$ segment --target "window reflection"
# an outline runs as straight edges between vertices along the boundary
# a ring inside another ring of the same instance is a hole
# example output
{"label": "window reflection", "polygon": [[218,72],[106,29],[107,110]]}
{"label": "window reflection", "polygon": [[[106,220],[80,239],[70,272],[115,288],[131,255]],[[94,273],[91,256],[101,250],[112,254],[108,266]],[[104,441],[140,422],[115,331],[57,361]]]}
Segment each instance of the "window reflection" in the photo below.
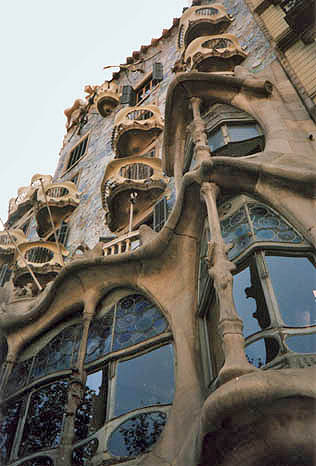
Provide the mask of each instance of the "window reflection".
{"label": "window reflection", "polygon": [[257,341],[246,346],[245,351],[248,362],[259,368],[270,362],[278,355],[279,351],[279,345],[277,341],[273,338],[265,338]]}
{"label": "window reflection", "polygon": [[42,388],[33,393],[30,400],[20,448],[20,456],[24,456],[46,448],[55,448],[60,444],[61,432],[65,404],[67,399],[67,382],[63,381],[59,381]]}
{"label": "window reflection", "polygon": [[161,412],[154,412],[150,413],[143,413],[133,417],[122,423],[112,434],[108,443],[108,448],[112,455],[119,457],[134,457],[149,450],[152,445],[157,441],[161,433],[166,422],[167,417],[165,413]]}
{"label": "window reflection", "polygon": [[132,359],[119,362],[117,370],[116,392],[114,413],[114,417],[119,416],[129,411],[136,409],[159,404],[168,404],[172,402],[174,391],[173,356],[173,350],[172,345],[167,345]]}
{"label": "window reflection", "polygon": [[21,408],[22,404],[22,400],[20,399],[9,404],[1,410],[3,418],[0,422],[0,464],[5,464],[9,459],[11,449],[13,444],[14,438],[18,423]]}
{"label": "window reflection", "polygon": [[316,353],[316,332],[311,334],[291,335],[287,337],[286,342],[287,346],[291,349],[289,350],[299,353]]}
{"label": "window reflection", "polygon": [[286,325],[291,326],[306,326],[316,324],[316,300],[313,292],[316,288],[316,269],[308,258],[303,257],[266,256],[266,260],[281,314]]}

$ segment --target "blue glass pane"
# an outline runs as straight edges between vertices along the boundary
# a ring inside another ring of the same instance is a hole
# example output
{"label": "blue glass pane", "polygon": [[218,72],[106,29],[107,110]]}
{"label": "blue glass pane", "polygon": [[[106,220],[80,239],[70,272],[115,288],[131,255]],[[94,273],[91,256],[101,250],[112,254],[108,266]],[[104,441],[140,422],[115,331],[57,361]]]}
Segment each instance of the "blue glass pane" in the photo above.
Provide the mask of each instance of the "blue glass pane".
{"label": "blue glass pane", "polygon": [[54,338],[36,355],[30,378],[33,379],[47,375],[54,372],[66,369],[70,369],[76,360],[78,353],[82,329],[81,325],[74,325],[64,329]]}
{"label": "blue glass pane", "polygon": [[88,363],[96,360],[104,356],[111,351],[112,330],[114,309],[114,305],[113,307],[106,315],[99,319],[95,319],[91,322],[88,334],[87,348],[86,352],[85,363]]}
{"label": "blue glass pane", "polygon": [[311,334],[297,335],[289,336],[287,337],[286,342],[287,346],[293,351],[299,353],[316,353],[316,333]]}
{"label": "blue glass pane", "polygon": [[213,132],[208,135],[208,144],[210,148],[211,152],[212,152],[221,147],[225,145],[223,134],[221,128],[219,128],[219,129]]}
{"label": "blue glass pane", "polygon": [[228,131],[229,137],[231,142],[235,142],[248,140],[259,136],[259,133],[257,127],[255,123],[244,123],[242,124],[228,124]]}
{"label": "blue glass pane", "polygon": [[299,235],[280,217],[267,207],[261,204],[255,203],[249,203],[248,206],[250,216],[253,226],[256,238],[256,240],[269,241],[281,242],[302,243],[304,239]]}
{"label": "blue glass pane", "polygon": [[54,464],[52,460],[48,457],[38,456],[40,457],[35,457],[22,463],[19,463],[19,466],[53,466]]}
{"label": "blue glass pane", "polygon": [[265,340],[261,339],[247,346],[245,349],[246,356],[248,361],[259,369],[262,366],[266,363],[266,353],[264,341]]}
{"label": "blue glass pane", "polygon": [[117,369],[116,390],[114,417],[119,416],[129,411],[148,406],[160,404],[168,404],[173,401],[174,391],[173,345],[169,344],[132,359],[119,362]]}
{"label": "blue glass pane", "polygon": [[267,256],[266,259],[275,294],[277,299],[282,317],[286,325],[291,326],[308,326],[316,323],[316,301],[315,297],[316,291],[316,269],[307,257],[291,257]]}
{"label": "blue glass pane", "polygon": [[231,216],[227,218],[221,222],[221,229],[224,240],[226,244],[232,243],[233,246],[228,253],[228,257],[232,259],[236,257],[245,249],[249,246],[252,240],[250,229],[248,222],[247,216],[244,207],[242,207]]}
{"label": "blue glass pane", "polygon": [[144,297],[141,295],[131,295],[120,300],[117,306],[114,338],[113,351],[128,347],[160,334],[167,329],[168,324],[159,309]]}
{"label": "blue glass pane", "polygon": [[13,393],[22,388],[27,384],[29,377],[31,366],[33,361],[33,357],[29,359],[24,361],[16,364],[13,369],[8,379],[7,384],[5,388],[5,395],[7,396]]}
{"label": "blue glass pane", "polygon": [[107,445],[108,449],[113,456],[122,457],[134,457],[149,450],[153,444],[157,441],[163,429],[167,419],[167,415],[162,412],[152,412],[150,413],[143,413],[133,417],[122,423],[111,435]]}
{"label": "blue glass pane", "polygon": [[234,300],[238,314],[243,322],[243,332],[245,337],[255,333],[261,330],[257,319],[255,318],[257,309],[256,300],[252,297],[250,297],[248,291],[251,287],[250,270],[248,266],[247,268],[242,271],[234,276],[233,285],[233,294]]}

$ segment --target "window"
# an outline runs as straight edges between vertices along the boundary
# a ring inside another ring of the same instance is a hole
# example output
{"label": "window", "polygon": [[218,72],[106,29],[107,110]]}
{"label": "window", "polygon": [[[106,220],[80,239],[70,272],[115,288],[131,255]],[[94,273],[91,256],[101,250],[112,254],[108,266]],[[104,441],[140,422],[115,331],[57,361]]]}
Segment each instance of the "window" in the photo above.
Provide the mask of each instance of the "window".
{"label": "window", "polygon": [[253,122],[239,122],[230,122],[224,123],[208,134],[208,142],[211,152],[217,155],[238,156],[243,156],[250,155],[254,153],[262,151],[264,148],[262,132],[258,124]]}
{"label": "window", "polygon": [[163,227],[167,220],[168,216],[168,210],[167,201],[166,197],[164,197],[156,203],[153,210],[153,227],[154,231],[159,232]]}
{"label": "window", "polygon": [[70,152],[69,159],[67,165],[67,170],[71,168],[85,155],[87,148],[89,135],[86,135]]}
{"label": "window", "polygon": [[[245,351],[248,361],[257,367],[281,367],[296,355],[316,353],[316,277],[315,258],[308,244],[296,230],[270,208],[259,202],[244,196],[240,196],[234,199],[223,202],[219,207],[222,234],[226,243],[232,246],[227,256],[237,264],[233,285],[233,295],[237,311],[243,322],[243,330],[246,341]],[[218,316],[218,305],[215,292],[208,274],[208,268],[205,260],[207,256],[207,244],[210,238],[207,226],[202,239],[200,258],[199,289],[200,312],[203,317],[201,324],[201,333],[205,336],[209,355],[210,375],[209,380],[217,375],[224,361],[217,330]]]}
{"label": "window", "polygon": [[150,76],[137,88],[136,89],[136,104],[140,103],[143,99],[145,99],[151,93],[153,89],[159,82],[163,80],[163,65],[160,63],[154,63],[153,66],[153,70]]}
{"label": "window", "polygon": [[72,182],[77,186],[78,186],[79,178],[79,172],[78,172],[69,180]]}
{"label": "window", "polygon": [[[56,231],[58,240],[59,243],[66,247],[67,242],[69,233],[69,226],[64,220],[61,225]],[[55,241],[55,235],[53,234],[51,234],[48,239],[48,241],[56,242]]]}
{"label": "window", "polygon": [[[80,345],[84,344],[86,352],[84,362],[87,375],[84,394],[76,413],[73,436],[74,443],[72,459],[74,465],[86,464],[97,452],[99,445],[111,461],[117,461],[117,457],[131,458],[149,450],[158,438],[166,422],[169,408],[173,400],[174,386],[173,348],[168,323],[157,306],[142,295],[126,290],[115,290],[98,305],[96,316],[91,322],[86,341],[82,339],[82,326],[78,317],[53,335],[49,332],[28,348],[14,367],[5,386],[2,406],[3,418],[0,422],[0,463],[5,464],[24,457],[26,464],[54,464],[45,456],[36,456],[31,460],[25,457],[48,450],[58,448],[62,439],[64,414],[67,408],[70,377],[78,358]],[[100,431],[105,423],[107,428]],[[101,435],[105,438],[100,443]]]}
{"label": "window", "polygon": [[8,265],[9,264],[3,264],[0,268],[0,287],[3,287],[8,280],[9,282],[11,275],[12,271],[11,270]]}

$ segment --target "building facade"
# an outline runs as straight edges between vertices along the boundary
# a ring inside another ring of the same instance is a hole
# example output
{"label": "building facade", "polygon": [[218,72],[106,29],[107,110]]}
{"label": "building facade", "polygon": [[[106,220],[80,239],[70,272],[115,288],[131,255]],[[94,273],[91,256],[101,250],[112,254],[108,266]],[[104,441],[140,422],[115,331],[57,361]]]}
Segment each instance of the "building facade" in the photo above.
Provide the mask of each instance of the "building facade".
{"label": "building facade", "polygon": [[77,100],[66,111],[66,132],[54,176],[37,174],[10,201],[6,230],[0,233],[0,353],[1,375],[0,465],[7,466],[133,465],[158,466],[311,466],[316,464],[316,221],[316,70],[315,5],[313,0],[194,0],[162,35],[128,57],[109,82],[85,87],[86,98]]}

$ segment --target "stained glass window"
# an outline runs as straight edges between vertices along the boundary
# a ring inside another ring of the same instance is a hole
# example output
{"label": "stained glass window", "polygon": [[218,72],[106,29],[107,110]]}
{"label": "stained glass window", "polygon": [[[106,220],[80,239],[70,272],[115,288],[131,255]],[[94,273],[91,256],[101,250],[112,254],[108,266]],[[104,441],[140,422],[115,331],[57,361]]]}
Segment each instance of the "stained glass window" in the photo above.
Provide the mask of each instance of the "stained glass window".
{"label": "stained glass window", "polygon": [[27,383],[29,378],[31,366],[32,366],[33,358],[31,358],[24,361],[17,363],[13,368],[8,379],[4,392],[6,397],[11,394],[24,387]]}
{"label": "stained glass window", "polygon": [[166,422],[167,416],[164,412],[141,413],[135,416],[122,423],[112,434],[108,443],[108,449],[113,456],[122,457],[134,457],[149,450],[158,439]]}
{"label": "stained glass window", "polygon": [[141,342],[160,334],[166,330],[168,325],[166,320],[159,309],[143,296],[134,294],[136,295],[130,295],[120,300],[117,307],[113,347],[113,351],[119,350]]}
{"label": "stained glass window", "polygon": [[72,325],[74,326],[67,327],[54,338],[36,355],[30,378],[33,379],[44,376],[57,371],[71,368],[76,360],[78,353],[82,327],[78,325]]}
{"label": "stained glass window", "polygon": [[66,381],[58,381],[37,390],[31,396],[25,423],[19,452],[20,456],[25,456],[43,449],[52,448],[56,448],[60,442],[62,425],[65,405],[67,400],[67,387],[68,385]]}
{"label": "stained glass window", "polygon": [[88,363],[98,359],[105,355],[111,351],[112,341],[112,328],[114,311],[115,307],[113,307],[106,315],[99,319],[95,319],[91,322],[89,330],[85,362]]}

